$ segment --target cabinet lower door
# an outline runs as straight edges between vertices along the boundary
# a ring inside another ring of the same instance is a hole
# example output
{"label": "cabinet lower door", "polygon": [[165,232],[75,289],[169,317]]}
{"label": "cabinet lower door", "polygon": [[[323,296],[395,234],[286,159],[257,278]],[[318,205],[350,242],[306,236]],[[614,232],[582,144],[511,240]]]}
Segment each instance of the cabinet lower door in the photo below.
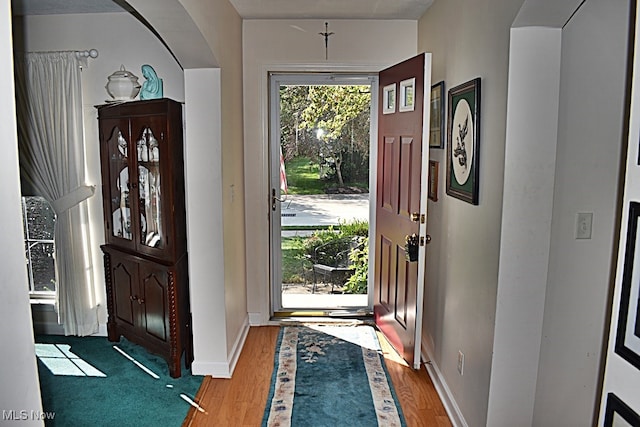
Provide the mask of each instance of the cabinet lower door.
{"label": "cabinet lower door", "polygon": [[111,261],[111,269],[113,300],[113,314],[116,318],[118,323],[122,324],[126,324],[132,327],[136,326],[139,322],[138,317],[139,299],[138,270],[138,264],[122,257],[116,256],[112,256]]}
{"label": "cabinet lower door", "polygon": [[155,338],[163,342],[168,342],[170,337],[169,324],[170,303],[169,284],[170,273],[166,269],[154,264],[148,263],[141,263],[139,266],[140,282],[140,291],[142,296],[141,311],[141,325],[145,330],[147,335]]}

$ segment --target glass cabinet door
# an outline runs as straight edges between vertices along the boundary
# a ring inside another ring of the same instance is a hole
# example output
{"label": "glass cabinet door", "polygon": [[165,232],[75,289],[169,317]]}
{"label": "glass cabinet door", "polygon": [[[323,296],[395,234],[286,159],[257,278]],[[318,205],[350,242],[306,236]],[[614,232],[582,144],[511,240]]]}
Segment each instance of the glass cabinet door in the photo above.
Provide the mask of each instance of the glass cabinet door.
{"label": "glass cabinet door", "polygon": [[141,244],[148,247],[161,248],[165,246],[165,237],[163,233],[161,177],[160,170],[160,152],[162,148],[151,127],[145,126],[135,144],[138,169],[138,180]]}
{"label": "glass cabinet door", "polygon": [[115,126],[107,143],[109,160],[110,191],[112,236],[128,240],[133,240],[131,224],[131,215],[129,173],[129,169],[128,165],[130,153],[128,143],[120,128],[121,127]]}

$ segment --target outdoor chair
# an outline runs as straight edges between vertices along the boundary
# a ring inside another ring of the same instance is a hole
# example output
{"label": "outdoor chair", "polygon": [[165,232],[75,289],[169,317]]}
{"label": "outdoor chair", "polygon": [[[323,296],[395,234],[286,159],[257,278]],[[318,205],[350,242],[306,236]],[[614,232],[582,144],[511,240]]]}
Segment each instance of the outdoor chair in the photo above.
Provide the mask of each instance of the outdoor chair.
{"label": "outdoor chair", "polygon": [[322,278],[322,283],[327,283],[331,284],[331,290],[332,294],[336,285],[342,286],[349,278],[354,273],[355,269],[349,258],[350,253],[355,249],[363,245],[362,238],[355,236],[343,238],[332,240],[315,248],[311,257],[313,277],[313,284],[312,293],[316,293],[318,282],[318,277]]}

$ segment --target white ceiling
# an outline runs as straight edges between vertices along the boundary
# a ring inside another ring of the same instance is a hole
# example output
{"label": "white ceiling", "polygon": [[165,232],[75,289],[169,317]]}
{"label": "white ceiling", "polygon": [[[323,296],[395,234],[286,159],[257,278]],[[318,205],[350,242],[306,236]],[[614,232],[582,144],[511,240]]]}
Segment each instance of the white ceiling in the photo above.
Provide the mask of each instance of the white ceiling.
{"label": "white ceiling", "polygon": [[246,19],[401,19],[418,20],[435,0],[267,0],[230,0],[240,15]]}
{"label": "white ceiling", "polygon": [[[403,19],[416,20],[421,17],[434,0],[230,0],[242,18],[247,19]],[[124,9],[118,3],[128,6],[121,0],[114,1],[110,0],[12,0],[13,15],[38,15],[61,14],[122,12]]]}
{"label": "white ceiling", "polygon": [[100,13],[122,12],[125,10],[115,2],[110,0],[11,0],[12,11],[13,15],[40,15],[63,14]]}

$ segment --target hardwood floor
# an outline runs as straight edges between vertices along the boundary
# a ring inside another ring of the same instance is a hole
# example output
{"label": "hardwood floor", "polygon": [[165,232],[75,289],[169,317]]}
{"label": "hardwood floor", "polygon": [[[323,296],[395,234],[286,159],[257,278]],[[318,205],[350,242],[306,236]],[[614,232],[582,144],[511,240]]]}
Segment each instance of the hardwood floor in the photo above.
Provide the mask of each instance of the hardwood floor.
{"label": "hardwood floor", "polygon": [[[232,379],[216,379],[209,377],[205,378],[196,398],[204,413],[191,408],[182,426],[192,427],[209,426],[257,427],[261,425],[272,375],[276,342],[279,331],[279,326],[251,327]],[[451,426],[443,406],[425,369],[418,371],[409,368],[388,344],[384,338],[379,334],[381,344],[387,368],[405,417],[408,427],[421,426],[429,427],[434,426],[440,427]]]}

